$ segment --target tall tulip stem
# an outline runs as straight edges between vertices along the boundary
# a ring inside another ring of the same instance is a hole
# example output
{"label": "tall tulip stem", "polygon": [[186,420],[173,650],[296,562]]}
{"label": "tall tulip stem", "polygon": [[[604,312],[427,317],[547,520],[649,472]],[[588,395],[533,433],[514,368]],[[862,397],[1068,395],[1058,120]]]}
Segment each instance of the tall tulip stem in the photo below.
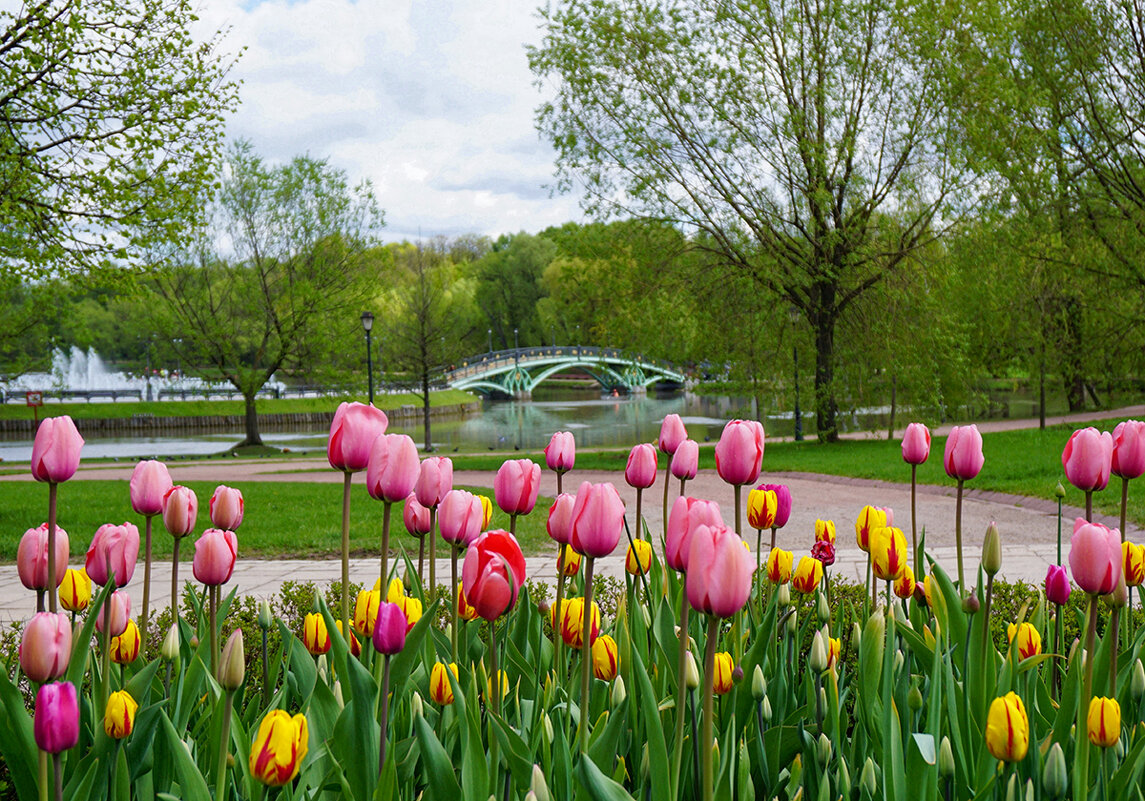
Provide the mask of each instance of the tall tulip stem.
{"label": "tall tulip stem", "polygon": [[1093,490],[1085,490],[1085,514],[1087,522],[1092,522],[1092,498]]}
{"label": "tall tulip stem", "polygon": [[1122,479],[1121,497],[1120,518],[1120,527],[1121,541],[1123,544],[1126,540],[1127,504],[1128,496],[1128,489],[1129,479],[1124,477]]}
{"label": "tall tulip stem", "polygon": [[585,564],[584,610],[582,625],[582,675],[580,705],[580,745],[582,753],[587,752],[588,740],[588,731],[591,701],[592,637],[591,631],[594,557],[590,555],[585,555]]}
{"label": "tall tulip stem", "polygon": [[217,597],[218,587],[208,586],[210,638],[210,665],[211,675],[217,679],[218,677],[218,641],[217,618],[217,610],[218,602]]}
{"label": "tall tulip stem", "polygon": [[385,765],[388,735],[388,713],[389,701],[390,663],[391,658],[390,654],[385,654],[381,692],[381,696],[379,700],[380,710],[380,731],[379,764],[378,775],[381,776]]}
{"label": "tall tulip stem", "polygon": [[[38,795],[39,801],[48,801],[49,785],[48,753],[42,749],[38,749]],[[57,755],[52,755],[53,759]]]}
{"label": "tall tulip stem", "polygon": [[58,586],[55,580],[56,561],[55,544],[56,538],[57,500],[58,484],[54,482],[49,482],[49,495],[47,561],[48,559],[47,572],[49,611],[53,613],[57,613],[57,594]]}
{"label": "tall tulip stem", "polygon": [[684,728],[686,714],[687,668],[687,661],[689,641],[688,628],[689,605],[686,594],[681,587],[681,599],[678,670],[677,676],[678,684],[675,702],[676,714],[674,757],[672,764],[672,785],[676,798],[680,795],[679,780],[683,750]]}
{"label": "tall tulip stem", "polygon": [[458,611],[458,584],[457,567],[459,548],[456,544],[451,544],[450,550],[451,558],[451,597],[452,601],[451,632],[452,662],[458,663],[459,641],[459,627],[463,622]]}
{"label": "tall tulip stem", "polygon": [[662,516],[663,535],[665,542],[667,538],[669,485],[670,465],[671,460],[670,455],[665,464],[665,471]]}
{"label": "tall tulip stem", "polygon": [[720,619],[712,614],[709,618],[705,656],[704,678],[703,716],[700,753],[702,758],[702,771],[703,775],[702,796],[703,801],[712,801],[714,781],[713,768],[713,730],[714,706],[713,702],[714,676],[714,662],[719,631]]}
{"label": "tall tulip stem", "polygon": [[437,585],[436,576],[436,541],[437,505],[430,507],[429,555],[429,572],[430,594],[430,603],[436,598],[436,589]]}
{"label": "tall tulip stem", "polygon": [[346,632],[350,631],[351,622],[349,600],[349,534],[350,500],[352,473],[344,470],[344,479],[342,513],[341,566],[341,617]]}
{"label": "tall tulip stem", "polygon": [[1086,801],[1089,787],[1089,756],[1090,746],[1087,730],[1087,719],[1092,693],[1094,650],[1098,609],[1097,605],[1098,597],[1090,593],[1087,618],[1085,659],[1082,698],[1077,710],[1076,735],[1077,747],[1073,786],[1075,801]]}
{"label": "tall tulip stem", "polygon": [[54,795],[55,801],[62,801],[63,797],[63,775],[61,761],[61,755],[57,753],[52,755],[52,762],[54,777]]}
{"label": "tall tulip stem", "polygon": [[139,626],[141,642],[147,644],[147,633],[149,618],[152,554],[152,533],[153,515],[146,515],[145,520],[145,555],[143,595]]}
{"label": "tall tulip stem", "polygon": [[380,586],[385,592],[388,582],[388,554],[392,505],[391,501],[385,501],[383,508],[383,519],[380,562]]}
{"label": "tall tulip stem", "polygon": [[[500,684],[500,673],[498,659],[496,618],[490,621],[490,659],[492,670],[489,680],[489,698],[486,702],[495,715],[499,714],[501,697]],[[495,791],[497,787],[497,777],[499,769],[499,742],[493,731],[494,722],[489,720],[489,746],[492,787]]]}
{"label": "tall tulip stem", "polygon": [[917,473],[917,464],[911,464],[911,527],[913,552],[915,555],[915,575],[920,577],[923,575],[922,570],[923,558],[918,549],[916,518],[916,495]]}
{"label": "tall tulip stem", "polygon": [[227,799],[226,791],[227,779],[227,758],[229,750],[231,721],[232,715],[234,691],[227,689],[225,693],[223,716],[218,757],[216,779],[216,799]]}
{"label": "tall tulip stem", "polygon": [[963,491],[964,483],[963,479],[959,479],[957,483],[956,508],[956,538],[957,560],[959,583],[959,590],[964,593],[966,589],[964,571],[962,545],[962,513]]}
{"label": "tall tulip stem", "polygon": [[563,640],[559,630],[562,613],[563,590],[565,581],[564,568],[565,553],[568,546],[558,542],[557,577],[557,582],[554,614],[551,619],[554,623],[553,627],[554,639],[554,666],[558,673],[558,683],[562,683],[566,677],[563,668],[562,653],[561,649]]}
{"label": "tall tulip stem", "polygon": [[171,594],[170,611],[172,623],[175,624],[179,621],[178,612],[178,578],[179,554],[181,539],[180,537],[175,537],[173,543],[172,565]]}
{"label": "tall tulip stem", "polygon": [[638,532],[638,536],[643,533],[642,514],[642,488],[636,488],[636,514],[635,519]]}
{"label": "tall tulip stem", "polygon": [[1110,654],[1109,663],[1109,683],[1107,691],[1110,697],[1116,696],[1117,682],[1117,672],[1119,625],[1120,614],[1121,610],[1119,606],[1113,605],[1109,629]]}

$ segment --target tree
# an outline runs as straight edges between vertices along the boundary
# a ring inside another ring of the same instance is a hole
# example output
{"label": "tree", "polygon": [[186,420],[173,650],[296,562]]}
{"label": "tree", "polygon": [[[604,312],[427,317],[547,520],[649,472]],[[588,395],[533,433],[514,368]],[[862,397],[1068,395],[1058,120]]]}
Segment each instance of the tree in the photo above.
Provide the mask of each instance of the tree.
{"label": "tree", "polygon": [[83,272],[110,265],[121,265],[159,243],[181,238],[189,231],[198,192],[210,182],[223,132],[224,116],[237,105],[237,84],[226,77],[233,62],[219,52],[220,33],[205,42],[195,42],[188,27],[195,18],[192,0],[40,0],[0,11],[0,197],[0,259],[3,271],[33,277]]}
{"label": "tree", "polygon": [[602,215],[623,213],[671,221],[703,234],[693,241],[712,251],[729,270],[746,275],[799,310],[813,330],[818,433],[821,439],[836,439],[835,327],[854,302],[936,234],[933,224],[958,176],[945,156],[941,96],[926,54],[941,44],[912,8],[870,0],[828,0],[813,4],[758,0],[732,4],[711,0],[685,4],[666,0],[572,0],[542,12],[547,33],[541,46],[530,50],[530,65],[539,80],[553,79],[556,98],[539,109],[538,126],[556,148],[560,188],[584,187],[586,209]]}
{"label": "tree", "polygon": [[301,155],[285,165],[273,167],[263,162],[246,142],[229,149],[219,193],[210,205],[210,226],[204,231],[194,253],[159,270],[150,284],[160,303],[153,304],[156,326],[171,340],[180,339],[179,354],[185,363],[205,365],[208,376],[226,380],[242,392],[246,403],[246,445],[260,444],[255,398],[260,389],[281,369],[312,377],[322,374],[336,352],[360,332],[358,314],[370,291],[373,272],[370,251],[383,220],[368,182],[351,187],[344,172],[321,160]]}
{"label": "tree", "polygon": [[554,256],[557,248],[545,238],[523,233],[502,236],[494,243],[492,250],[476,262],[480,282],[477,289],[476,300],[502,348],[514,346],[518,341],[528,344],[542,344],[545,339],[536,310],[537,302],[543,297],[542,274]]}

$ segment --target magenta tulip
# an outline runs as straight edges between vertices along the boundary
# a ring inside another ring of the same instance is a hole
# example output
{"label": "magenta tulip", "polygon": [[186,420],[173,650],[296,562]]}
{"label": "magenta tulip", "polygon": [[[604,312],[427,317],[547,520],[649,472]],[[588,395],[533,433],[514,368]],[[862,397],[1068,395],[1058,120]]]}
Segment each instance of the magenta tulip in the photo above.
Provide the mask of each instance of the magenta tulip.
{"label": "magenta tulip", "polygon": [[493,621],[513,608],[526,575],[526,563],[516,538],[506,530],[492,530],[481,535],[469,546],[463,566],[462,587],[465,598],[483,620]]}
{"label": "magenta tulip", "polygon": [[438,509],[438,523],[442,538],[455,545],[468,546],[481,532],[484,516],[484,511],[479,497],[466,491],[453,489],[446,494]]}
{"label": "magenta tulip", "polygon": [[193,559],[193,574],[196,580],[207,586],[219,586],[230,580],[235,565],[237,554],[237,537],[233,531],[212,528],[205,531],[195,543],[195,553]]}
{"label": "magenta tulip", "polygon": [[244,499],[240,490],[223,485],[219,485],[214,492],[209,502],[209,516],[215,528],[231,531],[236,531],[243,521],[244,509]]}
{"label": "magenta tulip", "polygon": [[723,525],[718,503],[681,496],[675,501],[669,517],[665,545],[665,560],[672,569],[683,572],[687,571],[692,537],[696,529],[701,525],[712,527],[718,527]]}
{"label": "magenta tulip", "polygon": [[972,424],[968,426],[954,426],[949,433],[946,443],[944,458],[944,468],[949,477],[964,481],[974,478],[980,471],[984,463],[982,438],[976,426]]}
{"label": "magenta tulip", "polygon": [[372,636],[373,646],[379,653],[391,656],[400,653],[405,645],[408,627],[407,619],[399,604],[383,601],[379,604]]}
{"label": "magenta tulip", "polygon": [[420,464],[418,477],[414,489],[418,502],[429,509],[438,506],[448,492],[452,489],[453,477],[453,467],[452,460],[447,457],[426,457]]}
{"label": "magenta tulip", "polygon": [[37,693],[33,725],[34,738],[37,746],[46,753],[57,754],[74,747],[78,743],[80,716],[76,687],[71,682],[56,682],[42,685]]}
{"label": "magenta tulip", "polygon": [[[48,526],[45,522],[40,527],[27,530],[19,542],[17,554],[17,568],[21,582],[27,589],[40,591],[49,589],[48,572]],[[55,541],[55,588],[60,585],[66,573],[69,554],[69,539],[67,533],[57,525]]]}
{"label": "magenta tulip", "polygon": [[575,551],[585,556],[597,558],[609,555],[615,550],[623,531],[625,506],[613,484],[609,483],[593,484],[584,481],[578,489],[572,515],[572,534],[570,543]]}
{"label": "magenta tulip", "polygon": [[498,470],[494,479],[494,496],[497,504],[507,515],[527,515],[533,510],[538,495],[540,479],[540,466],[528,459],[506,460]]}
{"label": "magenta tulip", "polygon": [[774,524],[774,528],[781,528],[785,526],[789,520],[792,508],[792,500],[789,487],[785,485],[773,484],[760,484],[757,489],[775,492],[777,501]]}
{"label": "magenta tulip", "polygon": [[902,457],[905,462],[915,465],[920,465],[926,462],[929,456],[931,444],[931,435],[927,426],[921,423],[910,423],[907,427],[902,440]]}
{"label": "magenta tulip", "polygon": [[1065,605],[1068,601],[1071,590],[1071,586],[1068,574],[1064,566],[1049,564],[1045,581],[1045,594],[1048,601],[1060,605]]}
{"label": "magenta tulip", "polygon": [[1062,453],[1062,463],[1067,479],[1077,488],[1085,492],[1105,489],[1110,478],[1113,447],[1113,440],[1110,432],[1099,432],[1094,426],[1077,430],[1071,435]]}
{"label": "magenta tulip", "polygon": [[165,463],[154,460],[142,460],[135,465],[130,482],[130,495],[132,508],[138,514],[149,517],[162,513],[166,493],[174,486]]}
{"label": "magenta tulip", "polygon": [[686,584],[688,601],[695,610],[726,618],[732,616],[742,609],[750,594],[753,568],[750,555],[743,545],[743,540],[725,525],[712,526],[698,525],[691,537]]}
{"label": "magenta tulip", "polygon": [[1099,523],[1087,523],[1084,518],[1076,518],[1069,556],[1070,571],[1074,580],[1083,591],[1096,595],[1102,595],[1112,592],[1117,585],[1122,571],[1122,553],[1120,533]]}
{"label": "magenta tulip", "polygon": [[46,417],[39,425],[34,441],[31,462],[31,472],[37,481],[53,483],[64,482],[71,478],[77,470],[84,441],[70,416]]}
{"label": "magenta tulip", "polygon": [[72,635],[72,627],[68,615],[64,613],[41,612],[34,615],[24,629],[19,650],[19,660],[24,673],[32,682],[43,683],[64,674],[68,666],[71,651]]}
{"label": "magenta tulip", "polygon": [[105,524],[97,530],[86,554],[86,571],[93,582],[103,586],[113,579],[117,587],[126,586],[132,578],[138,556],[140,542],[138,528],[132,523],[126,522],[120,525]]}
{"label": "magenta tulip", "polygon": [[1145,422],[1133,420],[1118,423],[1112,434],[1113,448],[1111,460],[1111,473],[1125,479],[1135,479],[1145,474]]}
{"label": "magenta tulip", "polygon": [[715,449],[715,457],[717,472],[722,480],[730,484],[739,485],[754,483],[758,478],[761,469],[764,450],[763,428],[757,421],[732,420],[725,427]]}
{"label": "magenta tulip", "polygon": [[329,463],[333,468],[347,472],[357,472],[367,468],[371,446],[375,438],[385,433],[388,423],[385,413],[371,405],[354,402],[343,402],[338,407],[333,418],[329,434],[327,453]]}
{"label": "magenta tulip", "polygon": [[547,465],[549,469],[559,473],[563,473],[573,469],[575,462],[575,442],[574,435],[570,432],[555,432],[552,436],[548,445],[544,450]]}
{"label": "magenta tulip", "polygon": [[[655,481],[658,462],[656,449],[650,443],[640,443],[631,449],[625,469],[625,479],[628,485],[636,489],[646,489],[652,486]],[[673,448],[673,453],[679,444],[677,442]]]}
{"label": "magenta tulip", "polygon": [[686,438],[678,447],[671,460],[670,471],[675,478],[683,480],[695,479],[698,469],[698,442]]}
{"label": "magenta tulip", "polygon": [[403,511],[403,521],[408,532],[412,535],[423,536],[430,532],[430,510],[419,503],[415,494],[411,493],[406,499]]}
{"label": "magenta tulip", "polygon": [[660,451],[672,456],[679,446],[687,437],[686,429],[679,414],[669,414],[663,419],[658,442]]}
{"label": "magenta tulip", "polygon": [[131,602],[127,592],[116,590],[110,594],[106,603],[101,605],[96,622],[96,630],[103,634],[106,627],[110,621],[110,637],[117,637],[125,631],[130,617]]}
{"label": "magenta tulip", "polygon": [[[384,434],[377,437],[371,445],[367,468],[367,489],[372,498],[391,503],[400,502],[414,490],[422,471],[415,442],[408,435]],[[452,469],[448,483],[452,484]]]}
{"label": "magenta tulip", "polygon": [[180,538],[192,532],[197,521],[198,501],[195,492],[186,486],[175,485],[164,495],[162,514],[165,527],[176,538]]}
{"label": "magenta tulip", "polygon": [[576,496],[569,493],[563,493],[558,495],[550,509],[547,521],[547,531],[550,537],[559,544],[566,545],[570,543],[572,535],[572,517],[576,502]]}

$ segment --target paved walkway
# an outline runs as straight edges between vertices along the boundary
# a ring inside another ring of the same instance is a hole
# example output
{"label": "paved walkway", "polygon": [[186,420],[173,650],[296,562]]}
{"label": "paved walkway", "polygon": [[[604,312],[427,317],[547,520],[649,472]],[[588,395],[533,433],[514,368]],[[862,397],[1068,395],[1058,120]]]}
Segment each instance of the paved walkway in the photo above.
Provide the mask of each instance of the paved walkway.
{"label": "paved walkway", "polygon": [[[854,519],[866,503],[895,509],[895,522],[910,536],[910,486],[905,484],[811,474],[767,473],[763,479],[790,486],[794,506],[789,524],[779,532],[777,544],[800,555],[810,550],[816,518],[835,520],[838,530],[837,560],[833,571],[862,582],[867,561],[854,540]],[[1041,583],[1048,565],[1056,562],[1057,535],[1056,502],[971,489],[965,493],[963,512],[963,553],[968,576],[975,576],[983,535],[990,521],[996,521],[1003,537],[1003,578]],[[343,478],[322,459],[276,461],[263,459],[171,463],[170,468],[174,481],[215,481],[241,487],[244,481],[340,482]],[[242,558],[240,530],[240,557],[227,591],[237,585],[240,593],[264,597],[274,595],[286,580],[309,580],[322,584],[341,577],[338,560],[266,560]],[[928,551],[953,575],[956,569],[954,488],[920,485],[917,500],[920,534],[925,527]],[[21,586],[14,565],[0,565],[0,623],[26,618],[34,609],[34,595]],[[719,501],[727,521],[733,516],[733,490],[709,469],[687,484],[687,494]],[[620,472],[574,471],[565,478],[566,489],[575,490],[581,481],[613,481],[629,505],[635,501]],[[662,526],[661,500],[663,475],[661,471],[656,486],[645,492],[642,513],[657,540]],[[133,465],[98,465],[80,468],[81,478],[128,481]],[[157,609],[169,603],[170,565],[153,565],[152,601]],[[1110,417],[1145,416],[1145,405],[1110,412],[1055,418],[1047,422],[1081,423]],[[555,546],[552,555],[527,558],[528,577],[537,580],[551,580],[555,573]],[[351,580],[370,585],[376,577],[377,563],[373,558],[351,561]],[[493,472],[457,471],[455,484],[492,488]],[[1003,420],[978,424],[984,432],[1036,426],[1037,420]],[[620,578],[623,571],[623,548],[618,555],[597,561],[598,572]],[[1067,555],[1073,519],[1084,511],[1069,506],[1063,512],[1063,555]],[[142,565],[129,588],[134,610],[142,603]],[[554,474],[544,471],[540,493],[551,496],[556,492]],[[449,582],[449,562],[439,559],[438,581]],[[0,482],[31,480],[27,473],[0,477]],[[1137,527],[1129,526],[1128,536],[1138,542],[1145,538]],[[747,539],[754,550],[755,532],[747,530]],[[1108,525],[1117,526],[1115,518],[1098,518]],[[180,567],[190,580],[190,564]],[[677,493],[677,482],[672,481],[672,499]],[[547,514],[547,509],[536,509],[533,514]],[[361,473],[354,480],[365,481]]]}

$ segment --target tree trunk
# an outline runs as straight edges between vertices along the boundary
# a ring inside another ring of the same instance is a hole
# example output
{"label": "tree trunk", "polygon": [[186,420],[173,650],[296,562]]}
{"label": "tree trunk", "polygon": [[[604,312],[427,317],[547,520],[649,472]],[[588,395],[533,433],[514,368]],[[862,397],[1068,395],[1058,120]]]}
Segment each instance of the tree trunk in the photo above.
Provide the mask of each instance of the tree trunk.
{"label": "tree trunk", "polygon": [[423,372],[422,377],[422,390],[423,408],[425,453],[432,453],[430,413],[430,397],[429,376],[428,372]]}
{"label": "tree trunk", "polygon": [[1085,384],[1083,344],[1081,326],[1081,308],[1076,299],[1069,298],[1064,301],[1066,328],[1063,345],[1064,378],[1069,411],[1074,412],[1085,411]]}
{"label": "tree trunk", "polygon": [[897,376],[892,376],[891,385],[891,392],[890,411],[887,436],[888,441],[894,439],[897,392]]}
{"label": "tree trunk", "polygon": [[834,442],[838,440],[837,419],[837,408],[833,388],[834,313],[828,311],[819,311],[814,321],[816,354],[815,383],[817,437],[820,442]]}
{"label": "tree trunk", "polygon": [[263,445],[259,432],[258,423],[258,417],[255,402],[255,395],[244,393],[245,407],[245,424],[246,438],[239,446]]}

